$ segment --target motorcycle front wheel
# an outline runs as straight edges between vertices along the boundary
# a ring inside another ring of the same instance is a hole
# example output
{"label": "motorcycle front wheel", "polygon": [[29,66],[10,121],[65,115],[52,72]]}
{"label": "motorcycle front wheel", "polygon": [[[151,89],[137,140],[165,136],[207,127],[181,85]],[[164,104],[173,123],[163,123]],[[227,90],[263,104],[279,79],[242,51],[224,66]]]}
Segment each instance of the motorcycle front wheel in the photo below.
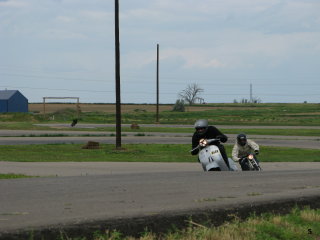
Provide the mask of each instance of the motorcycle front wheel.
{"label": "motorcycle front wheel", "polygon": [[212,168],[207,171],[221,171],[221,169],[219,168]]}

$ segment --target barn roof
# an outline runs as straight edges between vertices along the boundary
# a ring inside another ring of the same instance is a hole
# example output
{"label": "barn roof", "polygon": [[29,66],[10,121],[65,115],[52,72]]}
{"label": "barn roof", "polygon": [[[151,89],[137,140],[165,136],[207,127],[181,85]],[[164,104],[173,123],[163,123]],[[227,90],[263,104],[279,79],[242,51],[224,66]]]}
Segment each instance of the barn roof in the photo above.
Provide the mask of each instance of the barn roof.
{"label": "barn roof", "polygon": [[0,90],[0,100],[7,100],[11,98],[17,91],[18,93],[18,90]]}

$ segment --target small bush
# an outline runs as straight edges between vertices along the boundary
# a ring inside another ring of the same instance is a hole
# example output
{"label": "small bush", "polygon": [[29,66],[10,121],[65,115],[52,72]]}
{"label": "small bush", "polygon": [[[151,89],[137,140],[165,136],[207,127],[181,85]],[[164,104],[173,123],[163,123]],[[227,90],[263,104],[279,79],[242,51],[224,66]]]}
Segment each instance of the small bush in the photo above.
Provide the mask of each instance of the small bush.
{"label": "small bush", "polygon": [[183,100],[179,99],[178,99],[175,104],[172,110],[172,111],[177,112],[185,112],[185,104]]}

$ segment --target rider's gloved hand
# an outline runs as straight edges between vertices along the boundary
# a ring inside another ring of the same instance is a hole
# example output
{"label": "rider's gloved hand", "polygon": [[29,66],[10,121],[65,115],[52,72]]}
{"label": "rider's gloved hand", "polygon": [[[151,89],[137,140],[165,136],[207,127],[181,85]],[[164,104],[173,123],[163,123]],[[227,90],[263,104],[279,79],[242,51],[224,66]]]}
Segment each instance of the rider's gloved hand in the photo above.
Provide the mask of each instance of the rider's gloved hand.
{"label": "rider's gloved hand", "polygon": [[247,158],[244,157],[239,159],[239,163],[242,164],[245,160]]}
{"label": "rider's gloved hand", "polygon": [[256,150],[254,151],[256,156],[257,155],[259,154],[259,150]]}
{"label": "rider's gloved hand", "polygon": [[215,138],[220,142],[222,142],[223,136],[219,135]]}

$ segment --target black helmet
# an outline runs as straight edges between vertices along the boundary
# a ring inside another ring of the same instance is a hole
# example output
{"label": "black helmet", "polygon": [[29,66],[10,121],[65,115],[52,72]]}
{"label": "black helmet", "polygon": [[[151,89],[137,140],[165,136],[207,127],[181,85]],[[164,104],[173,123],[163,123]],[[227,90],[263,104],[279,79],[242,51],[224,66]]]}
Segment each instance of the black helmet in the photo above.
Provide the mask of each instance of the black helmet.
{"label": "black helmet", "polygon": [[206,132],[208,128],[208,121],[204,119],[200,119],[196,121],[194,126],[196,130],[199,135],[204,135]]}
{"label": "black helmet", "polygon": [[237,143],[242,146],[246,145],[247,141],[247,138],[245,134],[242,133],[238,135],[237,138]]}

